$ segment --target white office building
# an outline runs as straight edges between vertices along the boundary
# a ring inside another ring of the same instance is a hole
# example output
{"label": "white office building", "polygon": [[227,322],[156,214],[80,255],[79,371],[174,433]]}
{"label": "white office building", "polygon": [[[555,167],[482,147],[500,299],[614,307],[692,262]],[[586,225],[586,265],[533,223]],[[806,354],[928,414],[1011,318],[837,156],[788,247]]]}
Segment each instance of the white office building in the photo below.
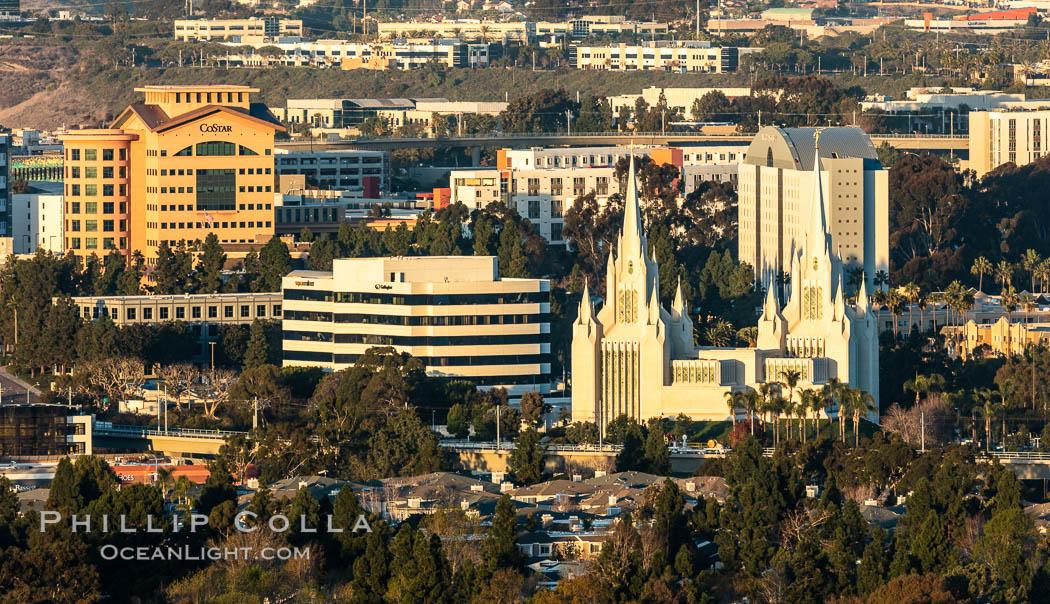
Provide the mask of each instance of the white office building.
{"label": "white office building", "polygon": [[551,392],[549,281],[540,279],[499,279],[496,257],[453,256],[449,257],[400,257],[335,259],[332,271],[294,271],[283,279],[283,346],[285,366],[314,366],[333,371],[351,367],[363,353],[374,347],[391,347],[419,358],[425,365],[428,375],[467,379],[482,387],[505,387],[513,398],[527,391]]}
{"label": "white office building", "polygon": [[[802,248],[814,196],[813,161],[820,161],[819,172],[824,193],[825,217],[832,253],[840,257],[844,270],[863,268],[869,288],[873,287],[872,279],[878,271],[888,271],[888,176],[869,137],[857,127],[786,129],[772,126],[763,128],[755,137],[738,172],[739,260],[753,265],[758,282],[766,283],[777,274],[790,274],[792,260]],[[814,155],[815,137],[820,132],[819,156]]]}

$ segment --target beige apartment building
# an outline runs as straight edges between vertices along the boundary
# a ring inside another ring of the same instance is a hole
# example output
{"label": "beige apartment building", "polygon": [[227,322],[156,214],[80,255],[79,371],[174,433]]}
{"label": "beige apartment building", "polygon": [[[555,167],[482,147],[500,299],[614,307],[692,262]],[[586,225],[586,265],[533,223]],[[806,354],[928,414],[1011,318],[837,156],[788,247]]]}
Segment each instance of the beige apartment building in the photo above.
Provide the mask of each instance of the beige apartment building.
{"label": "beige apartment building", "polygon": [[513,398],[527,391],[551,392],[550,345],[550,282],[542,279],[500,279],[495,257],[454,256],[450,257],[395,257],[334,260],[332,271],[294,271],[283,279],[283,349],[285,366],[315,366],[330,370],[346,369],[371,348],[389,346],[421,359],[429,375],[467,379],[482,387],[505,387]]}
{"label": "beige apartment building", "polygon": [[1024,165],[1032,162],[1047,154],[1046,134],[1050,119],[1050,111],[978,111],[969,113],[969,160],[967,167],[975,171],[977,178],[1007,163]]}
{"label": "beige apartment building", "polygon": [[870,138],[860,129],[852,127],[819,129],[820,141],[819,155],[813,152],[818,128],[787,129],[769,126],[759,130],[739,167],[738,185],[739,259],[754,266],[757,280],[764,283],[777,274],[790,274],[792,261],[802,246],[814,197],[812,173],[817,169],[824,192],[823,204],[832,253],[840,257],[845,270],[860,268],[864,270],[868,287],[873,288],[872,280],[878,271],[888,271],[888,178]]}

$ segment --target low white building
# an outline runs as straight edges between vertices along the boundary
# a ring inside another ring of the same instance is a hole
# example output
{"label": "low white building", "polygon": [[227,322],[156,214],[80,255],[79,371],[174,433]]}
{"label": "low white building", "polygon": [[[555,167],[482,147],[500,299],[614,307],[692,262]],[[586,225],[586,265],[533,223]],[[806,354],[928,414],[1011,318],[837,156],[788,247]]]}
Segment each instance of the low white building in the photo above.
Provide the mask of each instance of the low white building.
{"label": "low white building", "polygon": [[[13,249],[14,254],[31,254],[40,249],[58,254],[63,253],[64,198],[61,183],[31,183],[25,192],[12,195],[9,214],[11,218]],[[48,188],[48,184],[56,185]]]}

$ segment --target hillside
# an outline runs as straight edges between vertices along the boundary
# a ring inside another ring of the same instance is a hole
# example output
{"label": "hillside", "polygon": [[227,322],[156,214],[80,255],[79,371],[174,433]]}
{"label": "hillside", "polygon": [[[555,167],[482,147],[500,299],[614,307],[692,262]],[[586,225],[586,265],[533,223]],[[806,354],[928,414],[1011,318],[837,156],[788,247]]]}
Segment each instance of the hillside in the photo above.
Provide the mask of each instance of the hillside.
{"label": "hillside", "polygon": [[[749,85],[748,74],[685,74],[665,72],[611,72],[566,70],[540,71],[513,69],[448,70],[440,73],[410,72],[343,71],[332,69],[283,68],[266,69],[177,67],[113,67],[90,69],[90,52],[65,45],[42,45],[0,45],[0,124],[10,127],[22,126],[48,129],[75,125],[95,127],[106,122],[138,97],[133,88],[150,84],[192,84],[219,83],[251,85],[260,89],[260,99],[270,105],[282,103],[286,98],[363,97],[444,97],[454,100],[503,100],[508,92],[510,98],[548,88],[566,88],[570,93],[610,95],[638,92],[646,86],[702,87]],[[861,86],[868,92],[876,91],[899,96],[905,88],[926,83],[920,77],[860,77],[844,74],[833,77],[841,87]]]}

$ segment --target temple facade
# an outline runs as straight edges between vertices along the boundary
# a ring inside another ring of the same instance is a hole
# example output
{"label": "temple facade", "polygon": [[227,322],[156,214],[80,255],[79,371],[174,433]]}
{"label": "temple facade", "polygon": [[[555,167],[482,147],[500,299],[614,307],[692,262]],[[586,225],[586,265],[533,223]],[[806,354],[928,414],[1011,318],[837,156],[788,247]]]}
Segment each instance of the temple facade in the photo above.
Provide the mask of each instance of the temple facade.
{"label": "temple facade", "polygon": [[641,219],[633,161],[629,178],[623,228],[616,247],[609,256],[606,273],[606,300],[596,313],[587,287],[573,329],[572,356],[572,420],[595,422],[601,429],[621,414],[643,422],[652,417],[674,417],[682,413],[696,420],[726,420],[731,416],[724,393],[757,388],[765,382],[782,381],[785,371],[797,370],[801,376],[799,388],[820,387],[833,378],[870,393],[878,400],[878,334],[876,317],[871,308],[866,286],[862,284],[855,303],[848,303],[844,294],[844,272],[840,254],[831,250],[820,175],[819,151],[814,160],[814,197],[804,244],[791,260],[787,301],[782,305],[776,296],[772,275],[765,276],[766,294],[758,326],[757,346],[749,348],[696,347],[694,343],[693,324],[680,285],[669,311],[659,301],[658,263],[646,253],[648,247]]}

